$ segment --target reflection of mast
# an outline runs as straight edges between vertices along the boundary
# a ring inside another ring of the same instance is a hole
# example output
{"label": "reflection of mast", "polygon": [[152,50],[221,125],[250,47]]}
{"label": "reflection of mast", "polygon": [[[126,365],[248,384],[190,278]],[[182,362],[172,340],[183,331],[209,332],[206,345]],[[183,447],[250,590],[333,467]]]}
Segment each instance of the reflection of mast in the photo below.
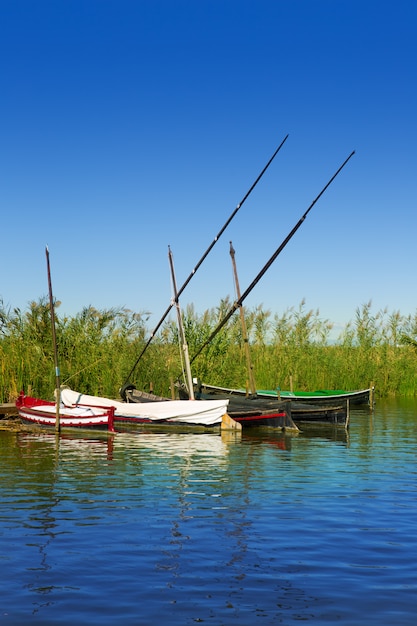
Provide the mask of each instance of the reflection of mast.
{"label": "reflection of mast", "polygon": [[177,312],[178,327],[182,349],[182,353],[184,358],[185,364],[189,398],[190,400],[194,400],[194,391],[193,386],[187,340],[186,341],[181,310],[179,303],[178,293],[174,268],[172,250],[168,247],[169,253],[168,251],[170,265],[174,296],[174,301]]}
{"label": "reflection of mast", "polygon": [[51,478],[51,482],[46,481],[37,487],[37,498],[45,502],[42,507],[38,506],[34,507],[33,511],[29,516],[29,520],[35,535],[31,544],[39,549],[39,564],[26,569],[34,572],[34,580],[27,583],[27,588],[40,596],[34,604],[33,614],[39,613],[53,601],[47,597],[54,592],[57,587],[52,581],[52,576],[48,573],[54,568],[48,561],[50,545],[59,533],[59,523],[54,512],[61,500],[55,487],[58,480],[59,466],[60,440],[59,432],[55,431],[54,435],[46,435],[44,440],[38,436],[36,440],[41,442],[45,441],[53,443],[54,449],[49,456],[53,462],[52,466],[47,470]]}
{"label": "reflection of mast", "polygon": [[[244,313],[244,309],[242,303],[239,303],[239,311],[240,315],[245,352],[249,381],[249,388],[251,396],[256,396],[256,387],[253,370],[253,365],[251,361],[246,323]],[[235,251],[230,240],[230,254],[233,267],[235,286],[236,290],[237,302],[240,302],[241,296],[239,283],[235,259]]]}
{"label": "reflection of mast", "polygon": [[[92,439],[54,433],[20,433],[18,439],[19,448],[23,450],[20,461],[28,459],[27,475],[31,506],[28,516],[28,527],[30,534],[30,546],[38,550],[39,558],[29,564],[26,568],[28,579],[25,586],[37,595],[34,605],[33,614],[38,613],[53,602],[50,595],[63,588],[61,583],[55,581],[56,566],[54,562],[54,539],[69,530],[62,523],[61,505],[63,496],[60,480],[64,473],[64,482],[70,478],[69,467],[76,468],[76,473],[82,465],[71,462],[75,459],[89,462],[88,468],[94,468],[93,462],[103,466],[103,460],[112,461],[113,455],[114,437]],[[42,459],[42,464],[34,470],[33,459]],[[86,474],[96,475],[95,471]],[[61,465],[61,458],[66,462]]]}

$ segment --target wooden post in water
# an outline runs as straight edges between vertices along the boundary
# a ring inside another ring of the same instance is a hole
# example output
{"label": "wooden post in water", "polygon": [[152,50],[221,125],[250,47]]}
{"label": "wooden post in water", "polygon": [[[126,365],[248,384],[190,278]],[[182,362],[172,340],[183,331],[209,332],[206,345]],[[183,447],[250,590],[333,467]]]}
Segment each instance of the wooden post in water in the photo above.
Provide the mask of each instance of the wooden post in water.
{"label": "wooden post in water", "polygon": [[58,355],[56,335],[54,302],[53,297],[51,275],[50,269],[49,252],[47,245],[46,247],[46,256],[48,280],[49,296],[50,310],[52,333],[54,356],[56,387],[55,397],[56,407],[56,411],[55,430],[58,434],[60,431],[60,373],[58,359]]}
{"label": "wooden post in water", "polygon": [[226,413],[226,414],[223,415],[221,425],[220,427],[221,431],[228,431],[226,430],[237,432],[241,432],[242,430],[242,425],[238,422],[237,422]]}
{"label": "wooden post in water", "polygon": [[370,384],[369,403],[369,405],[372,411],[374,408],[375,401],[374,396],[374,385],[372,381]]}

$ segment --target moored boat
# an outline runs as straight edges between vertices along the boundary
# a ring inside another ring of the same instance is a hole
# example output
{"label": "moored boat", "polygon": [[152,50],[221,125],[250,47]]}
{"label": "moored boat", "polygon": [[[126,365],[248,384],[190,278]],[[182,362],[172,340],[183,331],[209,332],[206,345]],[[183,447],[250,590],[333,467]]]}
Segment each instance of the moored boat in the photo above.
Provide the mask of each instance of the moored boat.
{"label": "moored boat", "polygon": [[[79,406],[68,407],[59,406],[59,420],[60,428],[94,429],[107,430],[114,433],[114,406],[99,406],[95,407]],[[23,422],[51,428],[56,428],[57,411],[55,402],[47,401],[30,396],[25,396],[22,391],[16,401],[16,405],[19,416]]]}
{"label": "moored boat", "polygon": [[[281,401],[273,398],[265,400],[262,405],[244,397],[239,398],[225,394],[218,394],[215,396],[202,397],[197,393],[194,402],[212,402],[219,398],[228,401],[228,415],[245,429],[249,428],[266,427],[280,429],[299,430],[292,418],[291,411],[291,403],[288,401]],[[186,396],[179,400],[173,400],[136,389],[134,385],[130,384],[122,388],[121,395],[128,405],[137,405],[153,403],[158,404],[161,402],[191,402]]]}
{"label": "moored boat", "polygon": [[290,400],[294,403],[319,403],[322,405],[330,405],[338,402],[349,401],[350,406],[365,405],[373,406],[373,399],[374,389],[371,387],[366,389],[349,391],[343,390],[327,390],[305,391],[294,391],[268,390],[258,390],[257,394],[262,397],[278,396],[281,399],[286,399]]}
{"label": "moored boat", "polygon": [[171,426],[179,425],[198,426],[209,428],[222,425],[227,414],[229,399],[217,399],[213,402],[208,400],[203,402],[179,400],[175,401],[147,402],[139,404],[134,404],[82,393],[66,388],[61,388],[61,400],[66,407],[86,407],[114,406],[114,419],[117,424],[160,425]]}
{"label": "moored boat", "polygon": [[294,422],[302,428],[306,426],[321,426],[325,425],[342,426],[348,429],[350,416],[348,402],[341,402],[338,404],[329,405],[325,404],[316,404],[296,402],[292,404],[292,413]]}
{"label": "moored boat", "polygon": [[[204,399],[219,397],[229,397],[229,412],[233,414],[234,407],[245,402],[247,406],[251,406],[258,411],[270,411],[274,404],[283,403],[287,405],[293,422],[297,427],[303,425],[312,424],[317,425],[334,425],[348,427],[349,423],[349,401],[343,398],[336,401],[326,403],[319,401],[313,403],[309,402],[295,402],[291,399],[285,400],[279,400],[277,395],[256,393],[248,396],[244,390],[197,384],[195,391],[195,396]],[[179,393],[185,393],[181,389]]]}
{"label": "moored boat", "polygon": [[[297,391],[267,390],[256,390],[256,397],[263,398],[276,398],[282,400],[290,400],[293,406],[298,402],[306,404],[332,405],[349,401],[349,406],[362,405],[373,405],[373,400],[374,388],[370,387],[366,389],[352,391],[338,390]],[[216,386],[205,383],[199,383],[199,388],[203,394],[211,393],[222,394],[227,394],[235,396],[244,397],[248,395],[247,390],[241,388],[237,389]]]}

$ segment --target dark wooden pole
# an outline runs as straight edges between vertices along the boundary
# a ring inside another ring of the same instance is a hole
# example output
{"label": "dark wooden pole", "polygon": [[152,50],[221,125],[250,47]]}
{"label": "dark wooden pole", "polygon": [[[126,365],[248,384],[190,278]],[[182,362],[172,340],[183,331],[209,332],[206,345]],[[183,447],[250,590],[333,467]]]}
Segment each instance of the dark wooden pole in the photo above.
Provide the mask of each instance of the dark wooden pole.
{"label": "dark wooden pole", "polygon": [[49,251],[46,245],[46,256],[48,280],[50,310],[52,333],[54,356],[56,387],[56,412],[55,431],[60,433],[60,373],[58,359],[58,355],[56,335],[55,314],[55,309],[53,297],[51,275],[50,268]]}
{"label": "dark wooden pole", "polygon": [[[253,369],[253,365],[251,359],[247,329],[243,305],[240,303],[239,308],[241,322],[242,334],[244,345],[248,374],[250,395],[255,396],[256,394],[256,387]],[[230,256],[231,256],[235,285],[237,299],[239,300],[241,296],[240,288],[235,257],[235,251],[230,240]]]}

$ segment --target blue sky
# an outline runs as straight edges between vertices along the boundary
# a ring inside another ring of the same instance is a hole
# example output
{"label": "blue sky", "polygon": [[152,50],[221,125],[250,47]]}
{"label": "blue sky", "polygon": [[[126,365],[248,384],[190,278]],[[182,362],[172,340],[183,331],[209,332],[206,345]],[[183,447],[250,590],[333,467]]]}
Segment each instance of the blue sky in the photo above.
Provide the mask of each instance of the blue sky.
{"label": "blue sky", "polygon": [[181,305],[193,304],[198,312],[217,305],[226,295],[235,296],[228,241],[233,240],[241,288],[243,292],[351,151],[357,152],[311,212],[303,225],[244,303],[248,307],[262,306],[279,314],[305,300],[307,309],[319,309],[320,316],[340,327],[354,318],[356,309],[372,299],[374,312],[386,307],[407,316],[417,311],[415,275],[417,103],[416,3],[357,0],[58,0],[0,0],[1,115],[0,202],[2,219],[0,296],[6,306],[23,308],[48,293],[44,246],[49,246],[55,297],[62,302],[59,313],[75,314],[90,304],[100,309],[124,306],[136,312],[150,311],[150,329],[160,318],[172,298],[167,245],[172,247],[178,285],[182,284],[287,133],[286,143],[183,293]]}

